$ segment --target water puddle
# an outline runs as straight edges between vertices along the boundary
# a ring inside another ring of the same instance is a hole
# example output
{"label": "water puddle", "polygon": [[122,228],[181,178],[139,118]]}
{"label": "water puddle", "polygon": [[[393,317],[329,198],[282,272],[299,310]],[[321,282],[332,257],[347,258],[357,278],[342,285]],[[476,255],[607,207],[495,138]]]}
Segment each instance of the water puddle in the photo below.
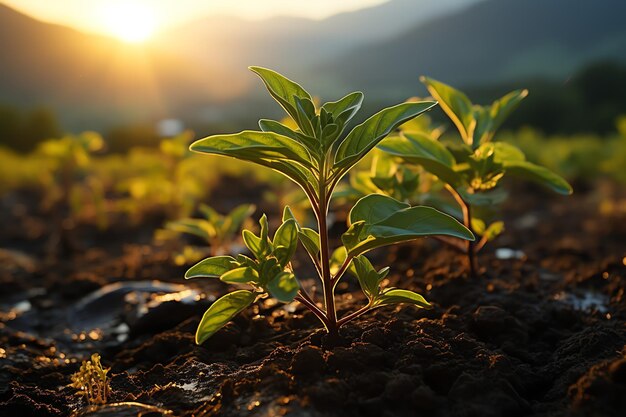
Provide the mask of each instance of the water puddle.
{"label": "water puddle", "polygon": [[497,248],[495,251],[495,255],[497,259],[504,260],[516,259],[519,260],[526,258],[526,254],[522,251],[509,248]]}
{"label": "water puddle", "polygon": [[582,311],[597,311],[601,313],[607,313],[608,311],[609,297],[599,291],[593,290],[584,290],[583,292],[577,293],[561,291],[553,296],[554,300],[563,302],[577,310]]}

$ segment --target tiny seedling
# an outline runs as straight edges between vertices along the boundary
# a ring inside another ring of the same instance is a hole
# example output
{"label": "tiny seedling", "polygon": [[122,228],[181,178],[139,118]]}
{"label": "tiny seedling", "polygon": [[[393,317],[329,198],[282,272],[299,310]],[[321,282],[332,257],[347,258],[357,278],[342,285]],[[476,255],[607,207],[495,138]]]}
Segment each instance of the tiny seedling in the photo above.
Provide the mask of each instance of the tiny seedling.
{"label": "tiny seedling", "polygon": [[209,244],[212,256],[229,254],[231,250],[231,244],[235,242],[236,236],[240,231],[243,225],[255,211],[256,207],[251,204],[245,204],[238,206],[225,215],[220,214],[214,209],[206,204],[202,204],[199,209],[205,218],[187,218],[166,223],[166,229],[176,232],[189,234],[197,236],[205,240]]}
{"label": "tiny seedling", "polygon": [[[443,235],[473,240],[472,233],[452,217],[429,207],[413,207],[387,196],[374,194],[362,198],[351,209],[348,218],[348,230],[341,236],[342,246],[331,252],[328,229],[329,206],[337,184],[352,167],[367,154],[385,137],[403,123],[431,109],[436,103],[427,101],[400,104],[380,111],[344,135],[344,130],[360,108],[363,100],[362,92],[351,93],[337,101],[315,106],[310,94],[296,83],[269,69],[250,67],[262,80],[270,94],[284,109],[298,128],[294,129],[276,121],[263,119],[258,123],[262,131],[245,131],[234,134],[211,136],[194,142],[190,147],[192,151],[235,158],[268,167],[284,175],[297,184],[307,197],[316,219],[317,230],[301,226],[288,207],[283,210],[282,222],[271,237],[267,218],[264,214],[260,220],[260,234],[256,235],[248,230],[243,230],[243,239],[254,258],[243,255],[211,257],[200,262],[187,271],[186,278],[211,277],[227,283],[248,286],[225,295],[213,303],[204,315],[196,332],[196,342],[201,344],[240,312],[260,298],[270,296],[281,302],[299,301],[316,316],[332,336],[337,335],[340,327],[351,320],[373,309],[390,304],[407,303],[426,308],[431,305],[420,295],[411,291],[383,287],[383,280],[390,269],[376,270],[364,254],[372,249],[431,235]],[[343,317],[337,315],[334,291],[339,281],[348,270],[356,277],[369,302],[363,307]],[[314,295],[302,287],[291,262],[299,242],[308,254],[321,282],[323,303],[317,304]]]}
{"label": "tiny seedling", "polygon": [[103,368],[100,359],[100,355],[94,352],[89,360],[83,361],[79,370],[71,376],[72,382],[70,386],[78,390],[77,395],[85,396],[90,405],[102,404],[106,404],[111,391],[109,379],[107,375],[110,369]]}
{"label": "tiny seedling", "polygon": [[444,144],[424,132],[404,132],[397,136],[387,138],[378,148],[407,162],[420,165],[441,180],[460,208],[463,222],[466,227],[481,238],[478,242],[472,241],[462,242],[457,239],[443,237],[439,238],[467,255],[470,275],[475,277],[478,271],[477,254],[489,240],[498,235],[503,229],[503,222],[495,222],[487,226],[483,220],[473,215],[475,206],[489,207],[503,201],[506,195],[497,187],[504,176],[516,176],[535,181],[560,194],[571,194],[572,188],[564,179],[546,168],[527,161],[523,152],[511,144],[493,141],[494,135],[503,122],[528,94],[527,90],[514,91],[493,102],[489,107],[472,104],[465,94],[447,85],[423,76],[422,81],[447,115],[452,120],[461,136],[462,143]]}

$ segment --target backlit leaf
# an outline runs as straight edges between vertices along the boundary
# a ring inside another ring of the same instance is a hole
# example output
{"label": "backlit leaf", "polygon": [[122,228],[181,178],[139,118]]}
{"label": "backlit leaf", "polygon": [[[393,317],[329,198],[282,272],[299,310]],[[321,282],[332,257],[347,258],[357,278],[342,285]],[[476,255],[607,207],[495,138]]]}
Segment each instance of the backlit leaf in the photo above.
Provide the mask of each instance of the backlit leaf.
{"label": "backlit leaf", "polygon": [[249,306],[256,299],[256,294],[250,291],[244,290],[239,290],[225,295],[214,302],[203,316],[197,329],[195,338],[196,344],[201,344],[218,331],[236,315]]}

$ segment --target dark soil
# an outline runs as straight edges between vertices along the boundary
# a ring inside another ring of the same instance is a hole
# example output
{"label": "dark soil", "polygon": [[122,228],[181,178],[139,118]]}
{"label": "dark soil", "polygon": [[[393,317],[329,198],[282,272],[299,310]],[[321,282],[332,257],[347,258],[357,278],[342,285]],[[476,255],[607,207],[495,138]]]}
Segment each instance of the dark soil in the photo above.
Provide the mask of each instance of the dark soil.
{"label": "dark soil", "polygon": [[[340,340],[327,340],[314,316],[296,305],[286,307],[268,302],[244,312],[201,347],[194,344],[194,328],[213,297],[229,289],[216,280],[183,281],[184,267],[175,266],[170,257],[175,248],[154,244],[152,234],[158,219],[134,226],[119,218],[111,230],[102,232],[90,225],[77,225],[72,232],[80,250],[51,262],[44,261],[51,224],[38,212],[36,196],[21,192],[0,199],[0,320],[0,417],[67,416],[78,410],[88,415],[141,415],[136,406],[91,410],[69,385],[70,376],[91,353],[99,352],[112,377],[113,402],[131,401],[160,407],[143,411],[143,416],[158,416],[169,410],[176,416],[483,416],[626,416],[626,214],[624,189],[610,187],[585,191],[568,198],[555,197],[533,188],[519,189],[504,209],[508,230],[480,254],[481,276],[473,281],[464,274],[460,256],[431,239],[375,253],[375,263],[393,265],[389,284],[417,290],[436,306],[431,311],[405,306],[382,308],[343,327]],[[350,277],[337,288],[341,316],[363,304],[363,297]],[[85,299],[90,293],[116,281],[134,286],[105,287],[110,292]]]}

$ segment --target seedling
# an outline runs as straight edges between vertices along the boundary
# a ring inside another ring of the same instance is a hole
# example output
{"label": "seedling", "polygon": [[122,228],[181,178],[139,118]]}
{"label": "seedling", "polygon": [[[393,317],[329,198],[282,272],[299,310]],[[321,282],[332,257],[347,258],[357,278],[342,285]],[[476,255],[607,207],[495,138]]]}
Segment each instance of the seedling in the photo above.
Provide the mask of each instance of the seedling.
{"label": "seedling", "polygon": [[[269,296],[286,303],[295,300],[303,304],[321,321],[328,333],[335,336],[341,326],[372,309],[391,304],[408,303],[427,309],[431,305],[420,295],[411,291],[382,287],[388,268],[376,271],[364,254],[375,248],[437,234],[473,240],[471,232],[452,217],[429,207],[412,207],[387,196],[373,194],[360,199],[351,209],[348,218],[348,229],[341,237],[343,245],[331,252],[329,243],[328,220],[329,207],[335,188],[344,175],[385,137],[401,124],[436,106],[435,102],[403,103],[380,111],[344,135],[343,131],[362,105],[363,93],[354,92],[334,102],[328,102],[319,107],[314,104],[310,95],[298,84],[269,69],[250,67],[252,71],[259,75],[270,94],[283,108],[298,127],[294,129],[276,121],[263,119],[258,123],[262,131],[245,131],[235,134],[211,136],[194,142],[190,147],[193,151],[236,158],[268,167],[284,175],[298,185],[306,195],[316,219],[317,230],[301,226],[288,207],[284,208],[281,224],[271,238],[266,215],[260,218],[260,236],[244,229],[243,239],[254,258],[243,255],[214,257],[203,260],[187,271],[186,278],[210,277],[249,287],[232,292],[215,301],[203,316],[196,333],[196,342],[200,345],[236,315],[258,299]],[[347,270],[355,275],[369,302],[365,306],[343,317],[337,317],[334,292],[336,286]],[[299,241],[309,255],[321,282],[323,304],[318,304],[312,294],[302,287],[291,262]]]}
{"label": "seedling", "polygon": [[101,136],[93,132],[86,132],[75,136],[69,135],[59,139],[52,139],[42,142],[36,151],[51,160],[50,183],[47,187],[47,204],[52,207],[54,231],[51,235],[49,246],[49,256],[55,255],[59,249],[65,249],[68,253],[75,249],[68,230],[65,213],[69,211],[72,216],[76,216],[82,211],[85,195],[89,195],[93,202],[99,226],[104,229],[107,224],[104,190],[102,185],[95,176],[90,176],[89,166],[92,154],[102,149],[104,145]]}
{"label": "seedling", "polygon": [[378,147],[384,151],[399,158],[405,162],[417,164],[440,179],[461,209],[463,224],[470,230],[482,238],[478,241],[461,241],[444,237],[441,239],[467,254],[470,275],[475,277],[478,270],[476,255],[488,241],[498,235],[503,227],[502,222],[496,222],[487,226],[484,221],[473,215],[475,206],[492,206],[502,201],[507,196],[497,187],[504,176],[516,176],[535,181],[560,194],[571,194],[572,188],[563,178],[543,167],[527,161],[523,152],[514,146],[503,142],[494,142],[493,137],[504,121],[528,94],[527,90],[514,91],[493,102],[489,107],[472,104],[464,93],[447,85],[423,76],[422,81],[447,115],[452,120],[461,136],[462,143],[444,144],[421,132],[406,132],[387,139]]}
{"label": "seedling", "polygon": [[235,241],[235,237],[240,231],[244,222],[250,218],[256,207],[250,204],[244,204],[237,207],[224,216],[206,204],[202,204],[199,209],[205,218],[187,218],[166,223],[166,228],[175,232],[191,234],[199,237],[205,240],[209,244],[212,256],[222,255],[230,253],[231,243]]}
{"label": "seedling", "polygon": [[83,361],[79,370],[71,376],[72,383],[70,386],[78,390],[77,395],[85,396],[90,405],[101,404],[106,404],[111,390],[109,381],[107,374],[110,369],[104,369],[101,363],[99,354],[93,353],[90,360]]}

